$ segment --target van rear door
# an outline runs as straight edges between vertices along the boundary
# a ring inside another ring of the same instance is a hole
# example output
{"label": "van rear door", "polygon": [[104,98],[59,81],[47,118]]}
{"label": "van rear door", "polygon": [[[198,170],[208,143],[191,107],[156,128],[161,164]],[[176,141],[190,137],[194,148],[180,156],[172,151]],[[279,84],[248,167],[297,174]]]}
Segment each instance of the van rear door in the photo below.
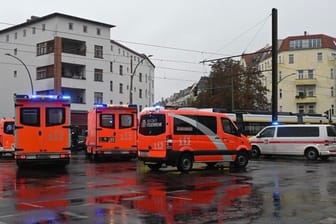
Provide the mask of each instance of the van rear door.
{"label": "van rear door", "polygon": [[[166,158],[166,146],[167,142],[166,127],[166,115],[157,113],[150,113],[148,114],[144,114],[140,116],[139,137],[138,146],[139,152],[138,157],[147,157]],[[153,136],[155,136],[155,141],[153,141]]]}

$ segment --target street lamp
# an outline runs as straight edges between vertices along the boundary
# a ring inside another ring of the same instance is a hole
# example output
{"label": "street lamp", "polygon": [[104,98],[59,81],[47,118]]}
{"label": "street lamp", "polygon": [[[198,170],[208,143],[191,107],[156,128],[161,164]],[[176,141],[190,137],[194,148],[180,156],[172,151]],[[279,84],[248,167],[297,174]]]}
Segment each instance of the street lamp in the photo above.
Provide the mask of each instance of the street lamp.
{"label": "street lamp", "polygon": [[136,65],[133,72],[130,77],[130,84],[129,99],[129,104],[132,104],[133,102],[133,80],[137,69],[140,64],[146,59],[149,59],[147,58],[154,56],[152,55],[147,55],[149,56],[144,55],[144,56]]}
{"label": "street lamp", "polygon": [[25,68],[28,74],[30,80],[31,88],[32,95],[34,95],[33,83],[32,80],[31,75],[25,63],[19,58],[15,56],[8,53],[4,54],[11,57],[12,57],[19,61]]}

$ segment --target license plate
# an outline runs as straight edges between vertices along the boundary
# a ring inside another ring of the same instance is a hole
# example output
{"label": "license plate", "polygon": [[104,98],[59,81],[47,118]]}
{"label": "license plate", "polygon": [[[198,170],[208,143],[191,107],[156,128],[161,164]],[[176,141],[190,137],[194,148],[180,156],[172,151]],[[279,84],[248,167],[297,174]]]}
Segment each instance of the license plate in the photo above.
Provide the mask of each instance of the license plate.
{"label": "license plate", "polygon": [[37,159],[49,159],[50,158],[49,155],[37,155],[37,157],[36,155]]}

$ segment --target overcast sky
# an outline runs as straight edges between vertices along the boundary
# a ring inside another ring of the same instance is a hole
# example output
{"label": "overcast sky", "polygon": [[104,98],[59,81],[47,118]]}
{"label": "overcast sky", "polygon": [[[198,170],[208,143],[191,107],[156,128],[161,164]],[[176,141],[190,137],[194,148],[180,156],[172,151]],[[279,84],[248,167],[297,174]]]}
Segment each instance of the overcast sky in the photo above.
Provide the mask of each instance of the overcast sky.
{"label": "overcast sky", "polygon": [[240,54],[244,52],[253,52],[271,43],[271,13],[273,8],[278,9],[278,35],[279,39],[294,35],[302,35],[306,30],[308,34],[324,34],[336,37],[335,18],[336,0],[328,0],[311,1],[305,0],[171,0],[97,0],[93,1],[79,0],[31,0],[27,1],[17,0],[10,0],[0,6],[0,29],[7,28],[11,24],[18,24],[26,21],[31,15],[42,16],[52,13],[57,12],[105,23],[116,25],[111,31],[111,39],[115,40],[140,53],[154,56],[150,59],[155,65],[155,101],[167,97],[178,91],[187,87],[198,81],[200,77],[208,75],[210,69],[208,64],[198,63],[205,59],[211,59]]}

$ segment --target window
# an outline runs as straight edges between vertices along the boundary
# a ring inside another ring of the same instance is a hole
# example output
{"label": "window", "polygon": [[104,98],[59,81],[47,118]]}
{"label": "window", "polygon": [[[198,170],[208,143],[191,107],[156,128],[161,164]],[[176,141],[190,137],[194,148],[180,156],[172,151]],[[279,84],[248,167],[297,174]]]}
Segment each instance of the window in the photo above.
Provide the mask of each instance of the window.
{"label": "window", "polygon": [[32,27],[32,34],[36,34],[36,27]]}
{"label": "window", "polygon": [[278,137],[318,137],[319,135],[319,127],[278,127],[277,136]]}
{"label": "window", "polygon": [[46,108],[46,126],[49,126],[60,125],[65,123],[65,108]]}
{"label": "window", "polygon": [[13,70],[15,71],[12,73],[14,73],[13,76],[15,78],[17,78],[17,70]]}
{"label": "window", "polygon": [[100,117],[100,126],[106,128],[115,128],[115,115],[113,114],[101,114]]}
{"label": "window", "polygon": [[318,52],[317,55],[317,60],[318,62],[322,62],[323,58],[322,52]]}
{"label": "window", "polygon": [[123,75],[123,65],[120,65],[119,68],[119,74],[122,75]]}
{"label": "window", "polygon": [[113,62],[110,62],[110,72],[113,73]]}
{"label": "window", "polygon": [[139,73],[139,82],[142,82],[142,73]]}
{"label": "window", "polygon": [[282,96],[282,89],[279,89],[279,97],[281,100]]}
{"label": "window", "polygon": [[304,70],[298,70],[298,79],[303,79],[304,78],[303,71]]}
{"label": "window", "polygon": [[327,135],[330,137],[336,137],[336,128],[333,126],[327,126]]}
{"label": "window", "polygon": [[314,70],[310,69],[309,71],[308,69],[308,79],[314,79]]}
{"label": "window", "polygon": [[48,65],[50,66],[45,66],[36,68],[36,79],[38,80],[43,79],[50,78],[54,77],[53,69],[54,69],[53,65]]}
{"label": "window", "polygon": [[97,28],[96,32],[97,30],[97,35],[101,35],[101,30],[102,29],[98,28]]}
{"label": "window", "polygon": [[123,84],[121,82],[119,85],[119,93],[121,93],[122,95],[123,91]]}
{"label": "window", "polygon": [[103,46],[101,46],[95,45],[94,48],[94,57],[97,58],[103,58]]}
{"label": "window", "polygon": [[15,32],[14,35],[14,39],[17,39],[17,32]]}
{"label": "window", "polygon": [[45,31],[46,29],[46,24],[42,24],[42,31]]}
{"label": "window", "polygon": [[55,52],[54,51],[54,41],[52,40],[49,41],[40,43],[38,43],[36,49],[37,47],[37,56],[43,55],[51,53]]}
{"label": "window", "polygon": [[110,81],[110,91],[113,92],[113,81]]}
{"label": "window", "polygon": [[17,55],[17,48],[15,48],[13,53],[15,54],[13,55]]}
{"label": "window", "polygon": [[222,126],[223,129],[225,133],[233,135],[239,136],[238,130],[237,129],[229,119],[225,118],[221,118]]}
{"label": "window", "polygon": [[70,22],[69,24],[68,22],[68,28],[69,30],[73,30],[73,26],[74,24]]}
{"label": "window", "polygon": [[33,126],[40,126],[40,108],[21,108],[20,111],[20,123],[24,125]]}
{"label": "window", "polygon": [[294,64],[294,54],[289,54],[289,62],[287,63],[291,64]]}
{"label": "window", "polygon": [[272,137],[274,136],[275,128],[276,127],[269,127],[271,128],[267,128],[262,131],[259,135],[259,137]]}
{"label": "window", "polygon": [[140,133],[143,135],[159,135],[163,133],[165,133],[165,123],[166,123],[164,114],[154,114],[152,115],[145,115],[141,116],[140,121],[139,133]]}
{"label": "window", "polygon": [[210,116],[185,115],[179,115],[178,117],[174,117],[174,134],[178,134],[185,135],[183,134],[194,135],[207,135],[211,136],[216,135],[217,131],[217,126],[216,117]]}
{"label": "window", "polygon": [[9,35],[6,35],[6,40],[8,43],[9,39]]}
{"label": "window", "polygon": [[311,104],[309,104],[308,107],[308,113],[315,114],[316,113],[315,110],[315,105]]}
{"label": "window", "polygon": [[334,69],[332,67],[330,70],[330,79],[334,79]]}
{"label": "window", "polygon": [[298,113],[303,113],[306,111],[304,109],[304,105],[300,104],[298,106]]}
{"label": "window", "polygon": [[120,114],[119,117],[120,125],[119,125],[120,127],[118,128],[128,128],[133,127],[133,115],[131,114]]}
{"label": "window", "polygon": [[27,36],[26,35],[26,29],[24,29],[23,32],[23,37]]}
{"label": "window", "polygon": [[86,33],[87,33],[87,26],[85,25],[83,25],[83,32]]}
{"label": "window", "polygon": [[142,96],[142,89],[139,89],[139,97],[141,100]]}
{"label": "window", "polygon": [[331,97],[335,96],[334,95],[334,87],[331,87]]}
{"label": "window", "polygon": [[94,81],[98,81],[102,82],[103,80],[103,70],[101,69],[94,69]]}
{"label": "window", "polygon": [[94,103],[99,104],[101,104],[103,101],[103,93],[101,92],[94,92]]}

